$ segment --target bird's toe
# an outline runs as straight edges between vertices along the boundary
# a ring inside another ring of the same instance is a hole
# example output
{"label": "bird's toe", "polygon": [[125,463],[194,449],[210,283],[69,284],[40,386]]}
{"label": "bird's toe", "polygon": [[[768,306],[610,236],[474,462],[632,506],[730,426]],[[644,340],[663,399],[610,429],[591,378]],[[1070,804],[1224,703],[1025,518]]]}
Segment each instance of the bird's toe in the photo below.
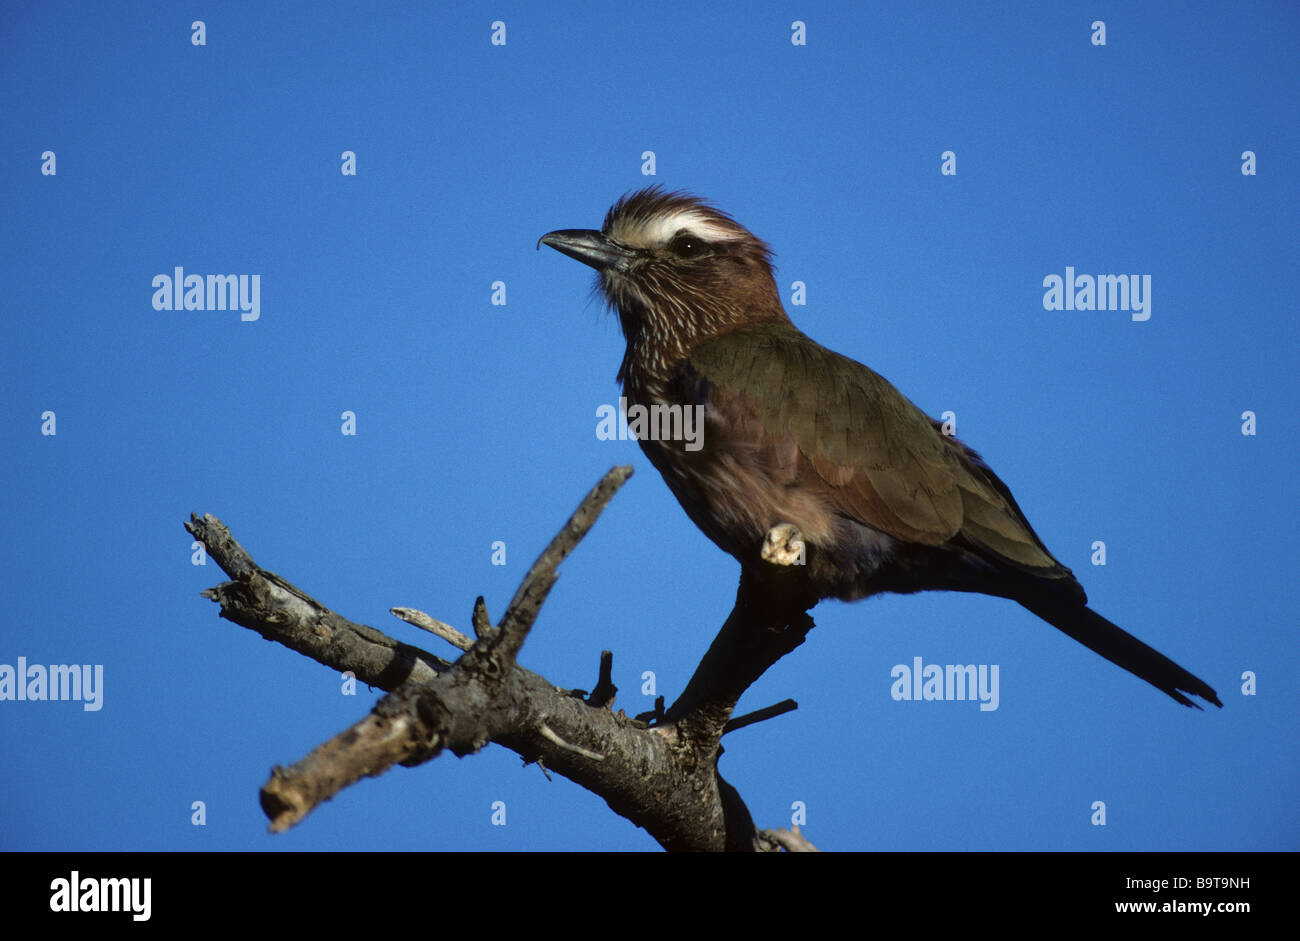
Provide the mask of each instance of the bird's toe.
{"label": "bird's toe", "polygon": [[793,525],[786,522],[768,529],[761,551],[761,558],[772,564],[786,566],[805,564],[806,548],[801,532]]}

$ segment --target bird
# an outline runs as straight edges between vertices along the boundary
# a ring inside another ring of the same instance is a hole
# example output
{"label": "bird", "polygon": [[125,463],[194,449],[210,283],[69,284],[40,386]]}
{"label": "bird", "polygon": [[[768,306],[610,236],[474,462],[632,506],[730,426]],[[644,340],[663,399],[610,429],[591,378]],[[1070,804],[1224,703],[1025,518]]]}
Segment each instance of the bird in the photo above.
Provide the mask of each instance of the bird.
{"label": "bird", "polygon": [[1201,708],[1188,694],[1223,707],[1210,685],[1088,607],[1086,593],[1071,570],[1054,557],[1032,528],[1010,490],[983,458],[867,366],[816,343],[795,326],[783,307],[774,276],[772,249],[728,214],[697,196],[655,185],[625,194],[608,209],[601,229],[559,229],[538,241],[596,270],[596,290],[617,316],[627,345],[617,375],[629,414],[702,416],[698,440],[689,441],[666,421],[640,425],[638,443],[692,521],[713,543],[740,562],[743,580],[792,585],[805,609],[823,599],[856,600],[878,594],[944,590],[981,593],[1009,599],[1186,706]]}

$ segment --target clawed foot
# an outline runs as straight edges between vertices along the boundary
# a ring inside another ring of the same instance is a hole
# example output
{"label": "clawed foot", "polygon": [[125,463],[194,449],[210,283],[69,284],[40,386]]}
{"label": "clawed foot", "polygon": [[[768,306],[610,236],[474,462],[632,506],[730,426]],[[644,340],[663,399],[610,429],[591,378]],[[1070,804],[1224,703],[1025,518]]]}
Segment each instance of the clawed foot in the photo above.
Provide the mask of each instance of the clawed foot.
{"label": "clawed foot", "polygon": [[769,563],[783,566],[804,565],[806,560],[806,547],[802,535],[793,524],[783,523],[768,529],[761,551],[761,558]]}

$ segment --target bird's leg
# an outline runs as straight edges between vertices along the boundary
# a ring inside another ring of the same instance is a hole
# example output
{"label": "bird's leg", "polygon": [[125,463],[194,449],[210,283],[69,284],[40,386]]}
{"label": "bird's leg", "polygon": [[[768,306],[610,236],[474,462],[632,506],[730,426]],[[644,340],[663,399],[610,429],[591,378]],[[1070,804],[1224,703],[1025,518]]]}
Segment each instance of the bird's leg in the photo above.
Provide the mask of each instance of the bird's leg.
{"label": "bird's leg", "polygon": [[688,738],[705,743],[706,750],[715,746],[740,696],[774,663],[802,643],[813,622],[806,612],[818,599],[800,591],[796,580],[788,577],[766,578],[755,572],[742,570],[735,606],[679,698],[666,712],[663,723],[684,723],[690,726],[685,733]]}
{"label": "bird's leg", "polygon": [[774,565],[787,566],[806,564],[806,546],[801,533],[792,523],[780,523],[767,531],[761,551],[761,559]]}

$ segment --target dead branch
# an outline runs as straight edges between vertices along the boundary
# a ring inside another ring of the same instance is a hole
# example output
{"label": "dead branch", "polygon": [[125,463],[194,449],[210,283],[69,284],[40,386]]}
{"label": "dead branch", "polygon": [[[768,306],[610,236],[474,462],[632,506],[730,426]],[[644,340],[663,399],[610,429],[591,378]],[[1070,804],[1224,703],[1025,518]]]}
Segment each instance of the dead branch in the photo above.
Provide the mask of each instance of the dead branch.
{"label": "dead branch", "polygon": [[[345,787],[399,764],[413,767],[447,750],[465,756],[494,741],[602,796],[613,810],[645,829],[666,848],[702,850],[791,848],[768,832],[758,833],[739,794],[716,773],[720,739],[737,699],[768,666],[800,643],[812,623],[794,599],[772,599],[743,578],[736,606],[681,697],[652,727],[613,711],[612,653],[604,652],[596,689],[585,699],[521,667],[516,659],[558,574],[558,566],[578,544],[632,470],[623,466],[606,473],[527,573],[497,626],[492,625],[480,596],[470,617],[475,639],[436,619],[412,609],[393,609],[396,615],[434,632],[464,652],[453,663],[344,618],[278,576],[259,567],[215,516],[192,516],[186,527],[233,580],[202,593],[221,605],[221,616],[388,692],[366,716],[289,767],[275,768],[260,797],[274,832],[289,828]],[[791,707],[783,704],[738,720],[732,729]]]}

